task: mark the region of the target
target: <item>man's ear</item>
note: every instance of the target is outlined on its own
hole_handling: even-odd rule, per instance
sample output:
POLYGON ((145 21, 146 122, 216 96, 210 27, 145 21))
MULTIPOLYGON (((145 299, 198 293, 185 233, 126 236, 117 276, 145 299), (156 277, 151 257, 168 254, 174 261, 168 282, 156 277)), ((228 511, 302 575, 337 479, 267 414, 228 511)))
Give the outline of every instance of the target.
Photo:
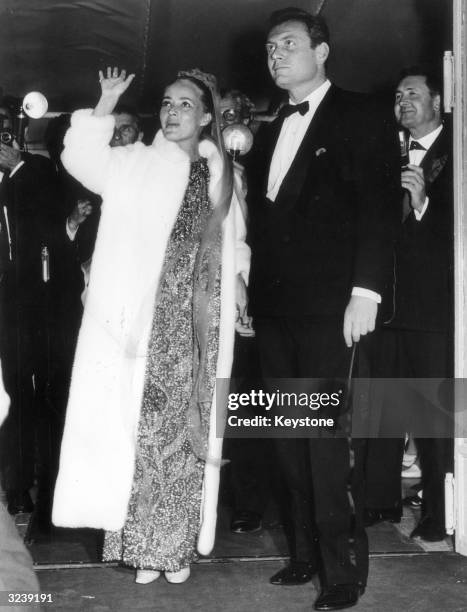
POLYGON ((330 52, 329 45, 325 42, 321 42, 323 43, 318 44, 315 48, 316 59, 318 64, 323 65, 326 61, 329 55, 329 50, 330 52))
POLYGON ((212 114, 210 113, 204 113, 203 117, 200 123, 201 126, 207 126, 212 120, 212 114))
POLYGON ((139 131, 137 139, 137 142, 141 142, 143 138, 144 134, 142 131, 139 131))
POLYGON ((440 112, 441 106, 441 98, 440 94, 436 94, 433 99, 433 107, 436 112, 440 112))

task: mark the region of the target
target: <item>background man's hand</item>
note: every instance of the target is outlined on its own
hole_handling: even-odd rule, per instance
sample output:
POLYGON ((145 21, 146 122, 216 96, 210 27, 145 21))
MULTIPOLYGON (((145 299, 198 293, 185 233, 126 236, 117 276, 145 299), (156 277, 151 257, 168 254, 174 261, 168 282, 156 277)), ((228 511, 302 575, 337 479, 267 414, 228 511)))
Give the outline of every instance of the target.
POLYGON ((412 164, 408 164, 401 174, 401 181, 402 187, 410 193, 410 203, 413 209, 421 212, 426 199, 425 182, 424 173, 422 168, 412 164))
POLYGON ((0 169, 3 171, 12 171, 18 164, 21 160, 21 152, 17 149, 11 147, 2 143, 0 145, 0 169))
POLYGON ((86 219, 92 212, 92 206, 89 199, 79 199, 72 212, 67 220, 70 230, 76 231, 78 228, 86 219))
POLYGON ((361 336, 374 331, 378 305, 376 301, 366 297, 356 296, 352 296, 345 311, 343 331, 345 341, 348 347, 352 347, 352 342, 358 342, 361 336))

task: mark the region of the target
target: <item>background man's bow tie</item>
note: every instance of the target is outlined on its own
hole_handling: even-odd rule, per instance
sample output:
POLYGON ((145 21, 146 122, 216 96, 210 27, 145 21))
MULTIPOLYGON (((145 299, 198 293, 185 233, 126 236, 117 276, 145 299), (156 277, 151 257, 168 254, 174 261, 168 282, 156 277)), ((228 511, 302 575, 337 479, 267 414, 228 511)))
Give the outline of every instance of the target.
POLYGON ((286 118, 295 113, 295 112, 299 112, 303 116, 308 112, 309 108, 309 101, 305 101, 297 105, 287 104, 280 108, 279 115, 281 117, 286 118))
POLYGON ((419 143, 418 141, 412 140, 409 148, 411 150, 426 150, 424 146, 419 143))

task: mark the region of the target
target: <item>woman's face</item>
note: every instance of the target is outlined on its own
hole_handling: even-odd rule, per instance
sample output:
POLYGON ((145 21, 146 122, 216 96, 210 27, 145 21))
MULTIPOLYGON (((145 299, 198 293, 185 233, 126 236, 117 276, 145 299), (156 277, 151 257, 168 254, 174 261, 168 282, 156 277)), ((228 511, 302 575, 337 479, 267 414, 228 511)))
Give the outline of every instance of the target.
POLYGON ((160 117, 161 125, 164 136, 169 140, 175 142, 183 149, 187 151, 198 141, 200 132, 204 126, 208 125, 211 120, 211 114, 206 112, 201 98, 202 94, 200 89, 191 81, 180 79, 167 87, 161 104, 160 117))

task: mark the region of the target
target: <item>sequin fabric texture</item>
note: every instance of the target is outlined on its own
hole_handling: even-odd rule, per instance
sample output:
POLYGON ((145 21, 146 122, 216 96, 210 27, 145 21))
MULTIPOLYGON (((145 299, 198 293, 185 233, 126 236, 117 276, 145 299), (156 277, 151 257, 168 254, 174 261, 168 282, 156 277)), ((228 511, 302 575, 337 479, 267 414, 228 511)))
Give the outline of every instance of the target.
MULTIPOLYGON (((188 186, 166 250, 164 266, 156 302, 149 347, 142 407, 139 425, 134 478, 126 523, 120 532, 106 532, 103 555, 104 561, 121 560, 124 564, 139 568, 176 571, 190 564, 196 557, 195 547, 199 529, 201 497, 204 463, 193 454, 188 437, 187 412, 193 385, 193 353, 194 349, 193 302, 195 260, 211 208, 208 194, 209 172, 205 158, 192 162, 188 186)), ((209 352, 207 367, 211 371, 212 389, 215 381, 215 366, 217 359, 220 293, 220 282, 216 282, 211 308, 215 311, 209 335, 209 352)))

